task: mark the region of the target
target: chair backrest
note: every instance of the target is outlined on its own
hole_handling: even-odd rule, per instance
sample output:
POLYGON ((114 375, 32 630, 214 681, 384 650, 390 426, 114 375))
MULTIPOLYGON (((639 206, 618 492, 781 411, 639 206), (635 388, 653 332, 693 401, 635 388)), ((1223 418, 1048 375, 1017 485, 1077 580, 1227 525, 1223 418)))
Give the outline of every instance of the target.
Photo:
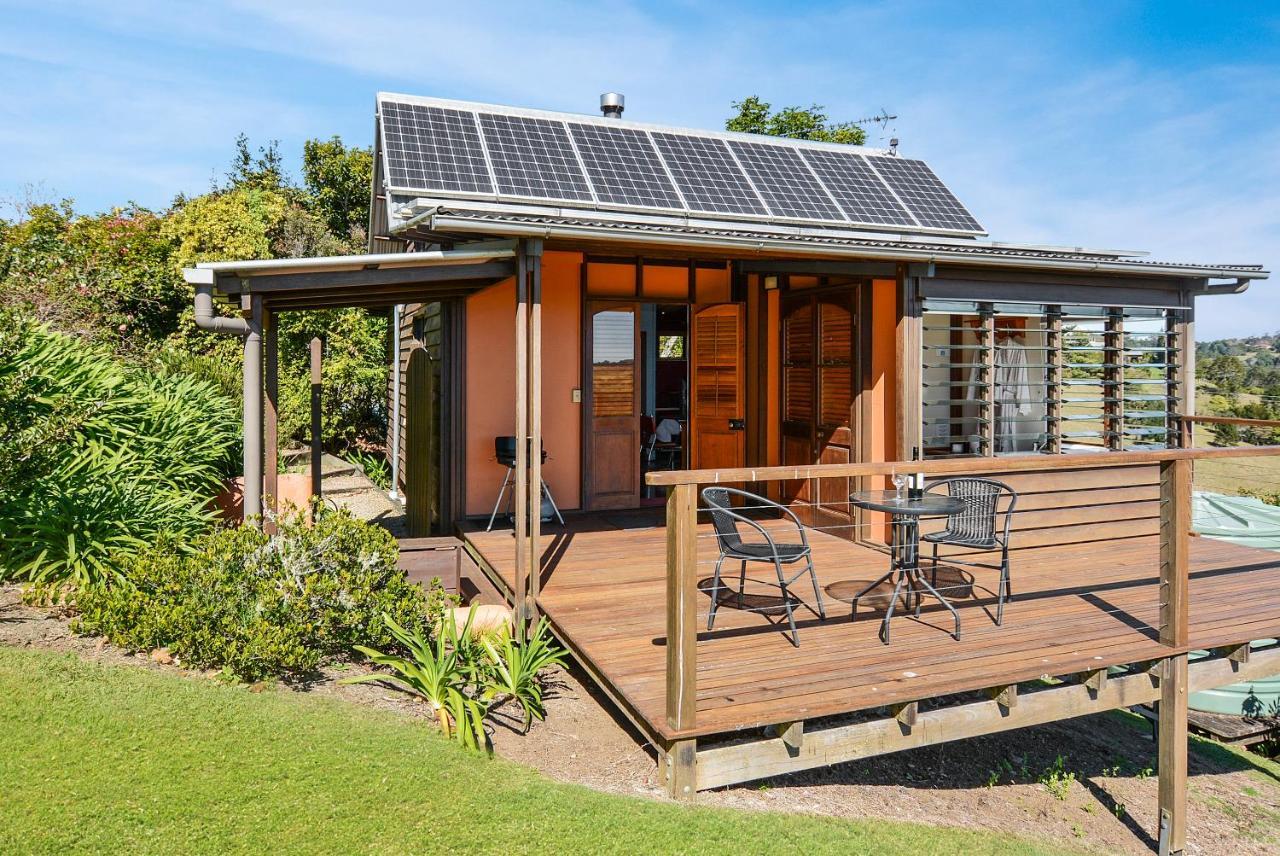
POLYGON ((743 542, 737 527, 737 519, 727 510, 731 508, 730 492, 724 488, 716 487, 709 487, 702 490, 702 496, 708 507, 719 546, 722 551, 734 550, 742 546, 743 542))
POLYGON ((1009 486, 997 480, 978 477, 957 477, 944 480, 937 485, 945 484, 949 495, 964 502, 964 509, 948 516, 946 528, 954 536, 967 541, 988 542, 994 540, 997 534, 997 520, 1002 496, 1008 495, 1010 500, 1004 511, 1005 516, 1004 535, 1008 533, 1008 516, 1012 511, 1018 495, 1009 486))

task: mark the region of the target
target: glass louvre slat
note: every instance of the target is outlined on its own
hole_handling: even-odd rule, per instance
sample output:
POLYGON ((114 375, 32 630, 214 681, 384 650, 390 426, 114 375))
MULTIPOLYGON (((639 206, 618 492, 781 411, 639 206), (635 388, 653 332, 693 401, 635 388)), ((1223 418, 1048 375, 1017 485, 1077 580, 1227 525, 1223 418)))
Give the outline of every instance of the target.
POLYGON ((1172 324, 1177 309, 1092 306, 1049 307, 1041 304, 926 300, 922 349, 926 454, 954 454, 953 446, 981 439, 982 454, 997 455, 1020 451, 1059 451, 1057 442, 1046 444, 1046 438, 1075 441, 1067 451, 1097 451, 1126 448, 1166 448, 1160 438, 1176 433, 1170 422, 1178 413, 1182 344, 1172 324), (990 435, 944 436, 948 426, 991 429, 990 435), (1032 412, 1001 414, 1008 400, 1037 409, 1032 412), (1018 371, 1029 373, 1031 377, 1014 381, 1018 371), (1044 432, 1029 430, 1042 425, 1044 432))

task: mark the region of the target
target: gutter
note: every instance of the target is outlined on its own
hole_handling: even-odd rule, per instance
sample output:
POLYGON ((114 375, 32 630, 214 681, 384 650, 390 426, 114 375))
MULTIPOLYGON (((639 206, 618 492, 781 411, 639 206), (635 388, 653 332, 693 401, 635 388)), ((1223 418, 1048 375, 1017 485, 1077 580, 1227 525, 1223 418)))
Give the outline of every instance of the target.
POLYGON ((1158 276, 1183 276, 1209 278, 1237 277, 1239 282, 1268 278, 1268 271, 1210 268, 1191 266, 1115 262, 1101 259, 1071 260, 954 252, 933 248, 926 251, 862 246, 817 245, 795 240, 750 238, 738 239, 692 234, 671 235, 656 231, 630 232, 621 230, 552 224, 529 224, 495 220, 480 221, 464 217, 437 215, 431 219, 431 230, 439 232, 475 232, 491 234, 498 228, 504 234, 555 239, 606 240, 631 243, 705 247, 718 249, 823 256, 850 256, 859 258, 930 263, 978 264, 1001 267, 1132 274, 1158 276))

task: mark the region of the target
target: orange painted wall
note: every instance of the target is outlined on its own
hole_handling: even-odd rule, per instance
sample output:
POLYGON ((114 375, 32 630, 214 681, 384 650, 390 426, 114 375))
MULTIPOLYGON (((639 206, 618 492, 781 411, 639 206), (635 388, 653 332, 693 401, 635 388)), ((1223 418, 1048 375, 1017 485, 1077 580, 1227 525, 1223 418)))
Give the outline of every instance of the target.
MULTIPOLYGON (((475 294, 466 301, 466 514, 489 515, 506 469, 494 462, 493 437, 515 434, 515 280, 507 280, 475 294)), ((580 254, 551 252, 544 254, 542 278, 543 393, 542 398, 544 446, 549 454, 542 472, 561 510, 580 507, 580 404, 572 402, 572 391, 580 386, 581 339, 580 254)))
POLYGON ((873 420, 870 447, 871 461, 890 461, 895 445, 896 398, 894 391, 896 368, 896 339, 897 315, 896 282, 892 280, 875 280, 872 284, 872 315, 870 326, 872 338, 871 355, 871 386, 873 410, 877 417, 873 420))

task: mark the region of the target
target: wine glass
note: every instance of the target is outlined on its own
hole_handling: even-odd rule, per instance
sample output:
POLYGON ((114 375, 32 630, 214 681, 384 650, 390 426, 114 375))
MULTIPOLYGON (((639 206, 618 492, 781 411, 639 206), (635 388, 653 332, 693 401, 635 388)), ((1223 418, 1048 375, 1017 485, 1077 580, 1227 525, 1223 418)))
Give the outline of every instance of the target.
POLYGON ((903 497, 903 492, 908 482, 908 474, 894 471, 891 474, 891 480, 895 488, 897 501, 901 501, 903 497))

